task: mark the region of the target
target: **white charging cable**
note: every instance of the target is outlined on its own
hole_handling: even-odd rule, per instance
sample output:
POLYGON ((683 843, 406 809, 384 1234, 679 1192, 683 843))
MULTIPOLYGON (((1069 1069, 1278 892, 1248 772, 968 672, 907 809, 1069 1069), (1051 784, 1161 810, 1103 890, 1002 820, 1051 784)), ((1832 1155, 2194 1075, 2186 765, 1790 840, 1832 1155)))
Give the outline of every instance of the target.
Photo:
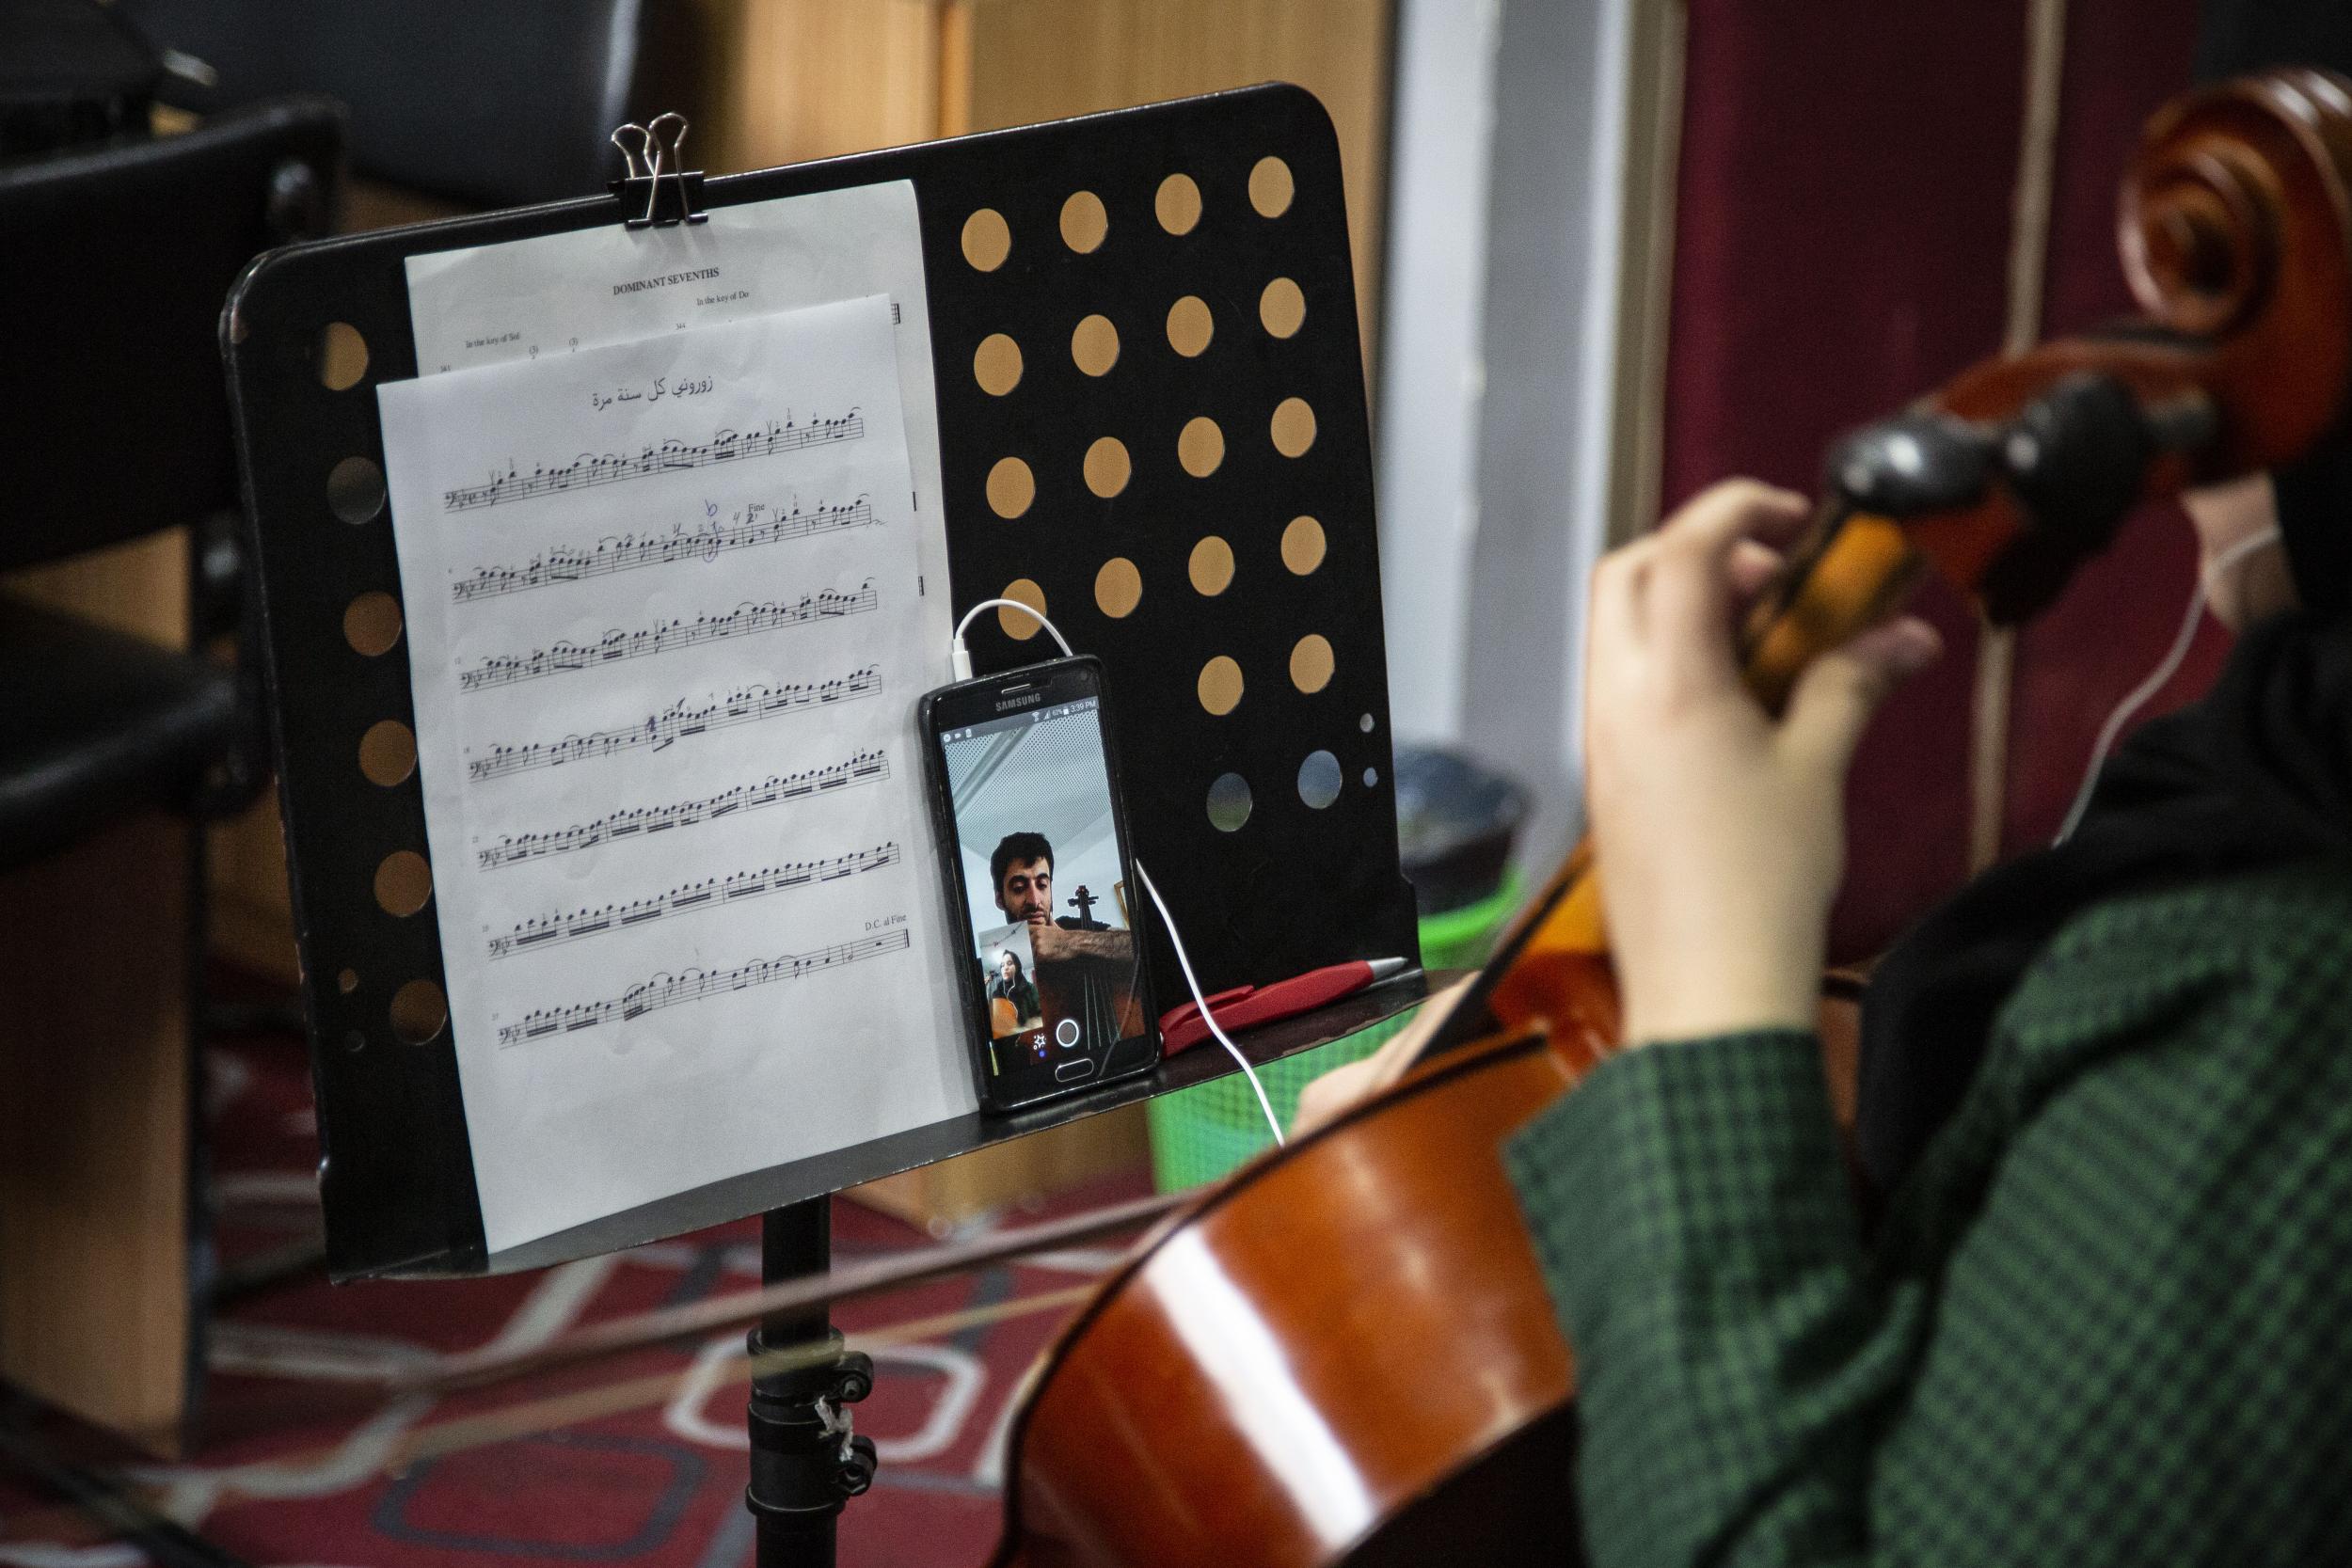
POLYGON ((2153 673, 2121 701, 2098 734, 2088 768, 2053 846, 2063 845, 2076 830, 2087 810, 2107 755, 2128 720, 2165 687, 2177 673, 2192 644, 2209 597, 2208 586, 2254 551, 2280 541, 2280 531, 2272 527, 2233 545, 2201 568, 2183 620, 2169 651, 2153 673))
POLYGON ((965 634, 973 621, 984 610, 992 608, 1018 610, 1030 616, 1051 636, 1065 657, 1075 657, 1071 645, 1051 621, 1041 611, 1023 601, 1002 597, 982 599, 971 607, 958 623, 951 639, 951 675, 955 682, 971 680, 973 673, 971 660, 965 641, 965 634))
MULTIPOLYGON (((1137 859, 1135 868, 1164 925, 1186 983, 1206 1026, 1229 1053, 1250 1084, 1278 1147, 1285 1144, 1284 1134, 1261 1081, 1248 1060, 1215 1019, 1198 981, 1172 916, 1143 863, 1137 859)), ((964 634, 980 612, 991 608, 1016 609, 1030 616, 1051 636, 1065 657, 1075 657, 1068 641, 1045 614, 1023 601, 999 597, 976 602, 958 622, 951 641, 951 668, 954 680, 961 682, 972 678, 971 661, 964 634)))

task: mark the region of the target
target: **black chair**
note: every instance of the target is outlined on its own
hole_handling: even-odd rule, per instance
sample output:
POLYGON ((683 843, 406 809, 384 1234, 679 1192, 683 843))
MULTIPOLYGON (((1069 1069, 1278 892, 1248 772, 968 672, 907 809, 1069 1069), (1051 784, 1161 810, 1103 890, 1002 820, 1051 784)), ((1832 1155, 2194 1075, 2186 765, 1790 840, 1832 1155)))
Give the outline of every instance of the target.
MULTIPOLYGON (((223 115, 182 135, 119 137, 0 162, 0 570, 49 562, 180 526, 191 530, 191 646, 167 648, 0 594, 0 871, 11 871, 162 808, 188 816, 184 858, 167 873, 186 879, 185 949, 94 956, 160 972, 166 988, 193 983, 204 933, 202 819, 244 807, 261 789, 266 768, 258 657, 215 663, 207 645, 237 640, 247 601, 238 480, 218 342, 222 304, 232 282, 259 251, 328 231, 342 178, 342 110, 330 101, 307 97, 223 115)), ((215 1281, 203 1121, 190 1099, 184 1227, 189 1321, 182 1387, 201 1388, 202 1326, 215 1281)), ((158 1561, 218 1563, 220 1558, 176 1535, 150 1547, 158 1561)), ((17 1047, 105 1057, 111 1040, 68 1035, 17 1047)), ((78 1099, 44 1111, 86 1128, 92 1106, 78 1099)), ((80 1093, 108 1093, 103 1068, 72 1076, 80 1093)), ((86 1132, 69 1143, 80 1158, 105 1157, 86 1132)), ((92 1229, 136 1224, 123 1215, 92 1214, 92 1229)), ((20 1462, 31 1441, 0 1433, 20 1462)), ((110 1110, 104 1126, 135 1127, 110 1110)), ((0 960, 18 948, 0 935, 0 960)))
MULTIPOLYGON (((199 648, 240 621, 238 490, 217 335, 221 301, 245 264, 263 248, 327 230, 340 178, 342 115, 331 101, 305 98, 225 115, 185 135, 113 142, 0 164, 0 570, 52 561, 183 525, 194 529, 191 639, 199 648)), ((0 870, 46 855, 135 809, 166 804, 205 816, 244 805, 262 780, 261 712, 252 660, 227 670, 194 652, 168 649, 0 597, 0 870)))
POLYGON ((164 86, 165 101, 200 111, 286 92, 326 92, 350 108, 352 164, 356 171, 416 190, 492 206, 579 196, 596 191, 619 165, 605 137, 627 119, 644 24, 642 0, 531 0, 525 4, 488 4, 473 0, 120 0, 119 6, 152 41, 199 58, 217 75, 216 85, 200 92, 182 81, 164 86))

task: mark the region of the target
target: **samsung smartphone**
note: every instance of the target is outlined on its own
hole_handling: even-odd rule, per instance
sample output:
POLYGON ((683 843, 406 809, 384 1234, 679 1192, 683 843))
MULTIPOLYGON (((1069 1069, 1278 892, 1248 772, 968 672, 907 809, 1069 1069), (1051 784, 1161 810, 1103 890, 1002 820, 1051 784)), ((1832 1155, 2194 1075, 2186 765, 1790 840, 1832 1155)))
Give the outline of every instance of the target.
POLYGON ((1149 991, 1140 937, 1146 900, 1136 879, 1105 711, 1102 667, 1091 657, 1073 657, 959 684, 932 692, 921 703, 927 769, 944 859, 966 1027, 982 1101, 993 1109, 1009 1109, 1152 1069, 1157 1058, 1156 1012, 1149 991))

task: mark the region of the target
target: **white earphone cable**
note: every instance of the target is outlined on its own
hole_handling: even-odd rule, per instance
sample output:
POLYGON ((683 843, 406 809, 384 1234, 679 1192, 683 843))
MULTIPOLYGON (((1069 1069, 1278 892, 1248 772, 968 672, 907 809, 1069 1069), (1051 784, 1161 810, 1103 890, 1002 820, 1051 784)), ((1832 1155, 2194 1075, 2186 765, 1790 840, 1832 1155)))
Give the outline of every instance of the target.
POLYGON ((1183 973, 1206 1026, 1232 1058, 1251 1085, 1278 1147, 1287 1142, 1259 1076, 1238 1047, 1216 1021, 1194 974, 1175 924, 1147 869, 1138 859, 1136 869, 1168 934, 1183 973))
POLYGON ((2077 829, 2090 800, 2106 757, 2128 720, 2165 687, 2177 673, 2192 644, 2208 599, 2208 578, 2219 578, 2254 551, 2280 541, 2280 531, 2273 527, 2231 546, 2200 572, 2180 627, 2169 652, 2153 673, 2122 700, 2104 723, 2095 741, 2090 763, 2053 847, 2064 844, 2077 829))

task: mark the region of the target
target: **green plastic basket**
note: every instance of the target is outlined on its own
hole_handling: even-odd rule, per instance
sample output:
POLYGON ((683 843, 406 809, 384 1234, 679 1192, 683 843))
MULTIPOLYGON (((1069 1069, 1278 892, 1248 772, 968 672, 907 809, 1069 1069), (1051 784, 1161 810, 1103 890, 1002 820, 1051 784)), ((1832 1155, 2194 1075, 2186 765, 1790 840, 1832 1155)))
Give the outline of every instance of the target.
MULTIPOLYGON (((1148 1101, 1154 1183, 1161 1192, 1174 1192, 1219 1179, 1272 1145, 1272 1136, 1248 1081, 1238 1072, 1148 1101)), ((1521 879, 1515 867, 1496 894, 1475 904, 1422 919, 1419 926, 1423 965, 1430 971, 1476 967, 1520 900, 1521 879)), ((1306 1084, 1337 1067, 1366 1057, 1406 1025, 1412 1015, 1409 1010, 1383 1022, 1257 1069, 1277 1117, 1287 1129, 1295 1119, 1298 1098, 1306 1084)), ((1213 1039, 1191 1049, 1221 1050, 1213 1039)))

